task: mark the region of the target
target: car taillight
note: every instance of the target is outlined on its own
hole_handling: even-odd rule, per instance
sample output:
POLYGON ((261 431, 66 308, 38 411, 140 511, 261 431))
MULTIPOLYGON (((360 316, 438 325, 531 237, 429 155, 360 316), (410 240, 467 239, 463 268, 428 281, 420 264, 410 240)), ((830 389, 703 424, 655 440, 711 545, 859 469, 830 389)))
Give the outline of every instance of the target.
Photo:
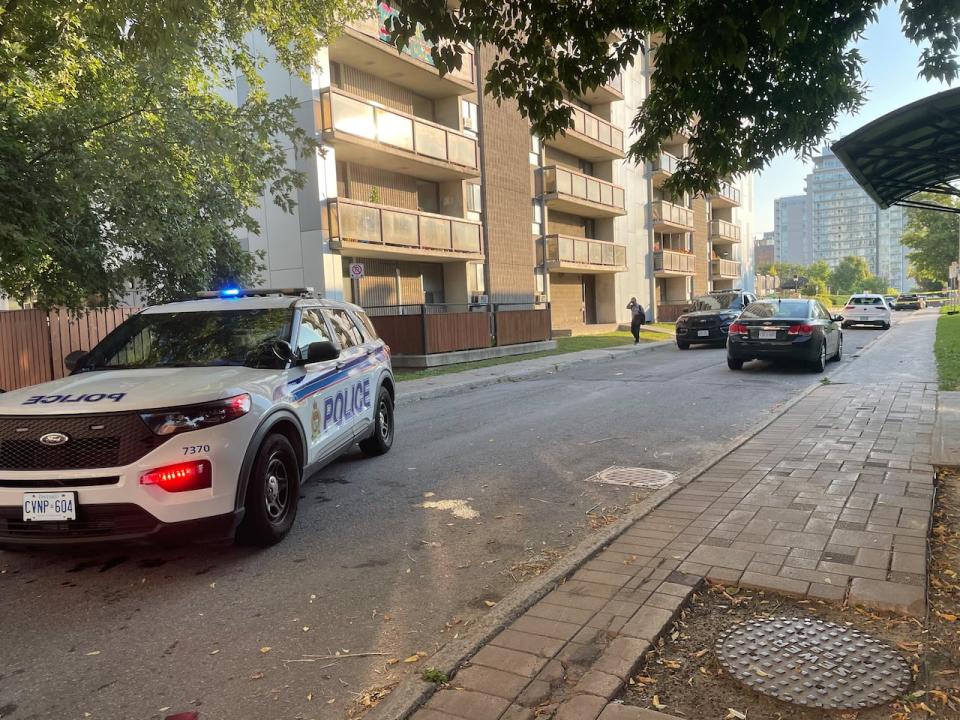
POLYGON ((808 336, 813 334, 813 328, 811 325, 803 324, 797 324, 789 327, 787 333, 788 335, 797 336, 808 336))
POLYGON ((735 322, 729 326, 729 334, 735 334, 744 335, 748 333, 748 329, 746 325, 738 322, 735 322))
POLYGON ((250 411, 252 405, 250 394, 243 394, 232 397, 199 405, 185 406, 180 408, 142 413, 141 418, 154 434, 164 436, 200 429, 229 422, 244 415, 250 411))
POLYGON ((201 460, 172 465, 152 470, 140 476, 140 485, 155 485, 168 492, 181 492, 209 488, 212 484, 212 467, 210 462, 206 460, 201 460))

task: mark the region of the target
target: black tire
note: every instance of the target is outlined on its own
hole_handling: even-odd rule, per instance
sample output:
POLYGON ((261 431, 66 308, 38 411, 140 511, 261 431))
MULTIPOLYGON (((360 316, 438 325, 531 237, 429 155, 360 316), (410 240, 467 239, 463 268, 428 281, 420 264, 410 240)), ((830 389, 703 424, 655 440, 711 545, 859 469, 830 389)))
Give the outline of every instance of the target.
POLYGON ((831 359, 838 362, 842 359, 843 339, 842 334, 838 341, 837 351, 836 352, 831 359))
POLYGON ((741 370, 744 364, 744 360, 732 358, 728 356, 727 361, 728 368, 731 370, 741 370))
POLYGON ((849 329, 850 325, 849 323, 841 323, 841 328, 844 329, 849 329))
POLYGON ((827 361, 826 342, 825 340, 821 341, 819 354, 817 359, 811 362, 811 370, 816 373, 822 373, 826 368, 827 361))
POLYGON ((889 330, 891 326, 890 323, 885 323, 881 326, 883 330, 889 330))
POLYGON ((239 540, 253 545, 268 546, 278 543, 291 529, 297 513, 301 475, 301 470, 295 450, 288 439, 278 432, 267 436, 260 448, 250 474, 245 500, 245 514, 238 533, 239 540))
POLYGON ((686 341, 682 341, 678 339, 676 342, 678 349, 683 350, 688 350, 690 346, 690 343, 686 341))
POLYGON ((385 454, 391 449, 394 437, 394 415, 393 402, 387 389, 381 385, 378 393, 375 414, 374 431, 372 436, 358 443, 361 450, 366 456, 377 456, 385 454))

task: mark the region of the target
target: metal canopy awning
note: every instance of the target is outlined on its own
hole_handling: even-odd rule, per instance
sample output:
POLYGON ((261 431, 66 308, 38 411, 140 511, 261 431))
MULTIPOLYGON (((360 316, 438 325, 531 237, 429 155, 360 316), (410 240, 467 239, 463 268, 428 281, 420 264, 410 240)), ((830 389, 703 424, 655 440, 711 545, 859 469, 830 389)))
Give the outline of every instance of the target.
POLYGON ((885 209, 893 204, 960 213, 960 209, 909 199, 917 193, 924 192, 960 197, 960 188, 954 183, 960 176, 960 87, 928 97, 897 109, 870 123, 833 144, 833 152, 874 201, 885 209))

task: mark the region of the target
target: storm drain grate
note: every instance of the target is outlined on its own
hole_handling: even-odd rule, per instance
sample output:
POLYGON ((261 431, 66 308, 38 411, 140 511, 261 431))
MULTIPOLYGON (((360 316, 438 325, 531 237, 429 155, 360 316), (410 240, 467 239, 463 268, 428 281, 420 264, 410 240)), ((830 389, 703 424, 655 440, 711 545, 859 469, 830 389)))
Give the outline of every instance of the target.
POLYGON ((611 466, 589 477, 584 481, 605 484, 609 484, 648 489, 659 489, 671 484, 675 479, 675 475, 667 471, 657 469, 615 466, 611 466))
POLYGON ((721 666, 736 679, 763 694, 794 704, 829 709, 853 709, 873 707, 900 696, 910 683, 910 669, 902 657, 885 644, 857 630, 813 619, 780 617, 753 621, 737 625, 717 642, 716 653, 721 666))

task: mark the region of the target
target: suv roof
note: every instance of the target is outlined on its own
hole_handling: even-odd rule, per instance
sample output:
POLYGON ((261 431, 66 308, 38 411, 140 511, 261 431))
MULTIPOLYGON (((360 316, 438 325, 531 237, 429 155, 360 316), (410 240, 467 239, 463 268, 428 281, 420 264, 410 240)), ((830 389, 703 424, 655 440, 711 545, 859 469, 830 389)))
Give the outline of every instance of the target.
POLYGON ((235 297, 202 299, 168 303, 148 307, 141 312, 148 314, 179 312, 206 312, 228 310, 276 309, 303 307, 324 307, 347 308, 357 311, 363 312, 362 308, 349 302, 313 297, 303 297, 287 295, 270 295, 266 296, 235 297))

